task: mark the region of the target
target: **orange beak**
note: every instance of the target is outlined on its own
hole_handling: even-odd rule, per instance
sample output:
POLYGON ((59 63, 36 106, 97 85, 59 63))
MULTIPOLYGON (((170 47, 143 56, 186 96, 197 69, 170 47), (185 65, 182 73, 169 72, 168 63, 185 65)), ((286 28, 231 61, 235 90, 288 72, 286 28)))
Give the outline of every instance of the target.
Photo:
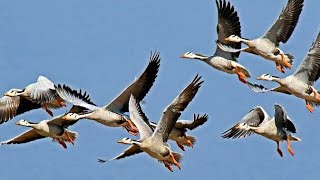
POLYGON ((184 54, 179 57, 181 58, 186 58, 184 54))

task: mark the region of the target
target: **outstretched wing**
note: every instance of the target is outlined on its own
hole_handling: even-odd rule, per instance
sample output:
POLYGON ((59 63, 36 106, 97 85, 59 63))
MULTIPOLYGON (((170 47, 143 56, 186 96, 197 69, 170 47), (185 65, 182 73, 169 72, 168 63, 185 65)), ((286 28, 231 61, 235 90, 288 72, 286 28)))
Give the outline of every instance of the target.
POLYGON ((199 126, 203 125, 208 119, 208 115, 206 114, 205 114, 201 116, 198 114, 194 114, 194 116, 193 121, 185 120, 178 120, 175 125, 175 128, 179 129, 186 128, 190 130, 192 130, 198 127, 199 126))
POLYGON ((285 43, 286 43, 292 34, 298 22, 303 6, 303 4, 304 0, 288 0, 287 6, 283 9, 278 19, 277 20, 264 36, 265 37, 278 46, 280 42, 285 43))
POLYGON ((113 160, 117 160, 128 157, 133 155, 138 154, 142 152, 143 152, 140 148, 140 147, 136 145, 132 145, 123 152, 117 156, 113 158, 108 160, 98 159, 98 162, 103 163, 108 162, 113 160))
MULTIPOLYGON (((218 9, 218 22, 217 26, 218 40, 220 43, 227 44, 233 48, 238 49, 242 48, 241 47, 241 43, 231 42, 225 41, 225 38, 229 37, 231 35, 236 35, 240 37, 241 37, 241 27, 238 15, 234 8, 230 3, 231 2, 227 2, 224 0, 216 0, 216 4, 218 9)), ((231 60, 235 60, 239 57, 240 51, 227 53, 229 52, 221 52, 221 49, 219 49, 219 45, 216 50, 216 53, 219 52, 219 55, 224 55, 229 57, 224 57, 231 60)))
POLYGON ((258 106, 254 108, 242 118, 242 120, 233 126, 233 127, 222 133, 222 137, 225 138, 239 138, 249 136, 254 133, 254 132, 246 128, 245 126, 252 126, 257 127, 265 120, 269 118, 268 116, 262 107, 258 106))
POLYGON ((313 43, 307 55, 304 60, 299 66, 297 70, 294 74, 294 76, 305 82, 310 85, 313 85, 315 81, 316 81, 319 79, 320 75, 320 33, 318 33, 318 35, 316 39, 313 43))
POLYGON ((292 94, 283 87, 284 86, 279 86, 274 88, 268 89, 263 86, 264 85, 257 84, 253 84, 249 82, 247 82, 248 87, 253 91, 255 92, 262 93, 269 92, 271 91, 278 92, 290 95, 292 94))
POLYGON ((201 76, 196 75, 196 76, 190 84, 177 96, 174 100, 164 111, 160 121, 154 132, 152 136, 156 141, 161 142, 159 141, 166 142, 168 138, 168 137, 176 123, 177 120, 181 114, 181 113, 188 105, 193 99, 201 86, 201 84, 204 82, 201 80, 201 76))
POLYGON ((49 103, 50 102, 57 97, 57 94, 55 90, 54 84, 47 78, 43 76, 39 76, 37 82, 31 85, 32 87, 30 94, 30 98, 36 101, 41 102, 49 103))
POLYGON ((22 114, 31 110, 41 108, 41 106, 39 103, 33 102, 25 98, 18 96, 14 97, 4 96, 1 98, 0 99, 0 124, 6 122, 16 116, 22 114))
POLYGON ((151 88, 155 82, 160 65, 160 54, 157 52, 154 53, 151 53, 149 63, 147 67, 138 79, 137 79, 121 93, 109 104, 105 107, 106 109, 118 112, 128 112, 128 104, 131 93, 137 100, 139 102, 144 98, 151 88))
POLYGON ((36 130, 32 129, 29 130, 13 138, 3 142, 0 143, 3 144, 20 144, 25 143, 39 139, 45 138, 45 137, 37 133, 36 130))

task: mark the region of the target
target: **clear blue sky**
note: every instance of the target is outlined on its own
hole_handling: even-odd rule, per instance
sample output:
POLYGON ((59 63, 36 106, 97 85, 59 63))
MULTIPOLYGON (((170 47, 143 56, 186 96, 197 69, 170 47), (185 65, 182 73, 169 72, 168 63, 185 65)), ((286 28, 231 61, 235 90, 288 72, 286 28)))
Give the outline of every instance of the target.
MULTIPOLYGON (((124 150, 128 146, 117 144, 118 139, 129 136, 122 128, 109 128, 93 122, 84 120, 69 128, 80 133, 75 145, 65 150, 49 139, 41 140, 23 145, 0 146, 0 159, 1 179, 59 179, 135 179, 143 177, 158 179, 172 178, 185 180, 198 178, 233 179, 254 179, 267 180, 271 178, 284 179, 318 179, 320 164, 319 148, 320 144, 318 133, 320 125, 320 109, 316 109, 314 114, 309 113, 305 107, 304 101, 290 96, 279 94, 255 94, 238 81, 236 77, 219 72, 203 63, 179 58, 187 50, 209 55, 215 50, 217 11, 213 0, 194 1, 176 0, 165 0, 157 1, 143 0, 135 1, 129 0, 53 1, 13 1, 5 0, 0 2, 0 37, 1 81, 0 92, 4 92, 13 87, 20 88, 36 80, 39 75, 45 75, 55 83, 65 83, 75 88, 81 88, 89 92, 93 100, 101 106, 109 102, 140 74, 147 64, 149 55, 152 50, 160 51, 162 60, 158 79, 145 100, 144 110, 150 119, 157 121, 163 110, 173 99, 192 79, 196 73, 201 74, 205 82, 194 100, 182 115, 182 119, 191 119, 194 113, 207 113, 210 118, 206 125, 189 134, 198 136, 198 142, 193 149, 186 149, 181 171, 170 172, 161 164, 144 154, 102 165, 97 163, 97 158, 110 158, 124 150), (280 103, 286 108, 298 131, 297 137, 302 138, 302 142, 291 144, 297 156, 293 157, 287 152, 285 143, 281 145, 284 153, 283 159, 276 153, 276 143, 256 135, 244 139, 228 140, 220 138, 220 134, 242 118, 253 106, 262 105, 271 116, 274 112, 273 103, 280 103)), ((250 0, 232 1, 239 13, 242 27, 242 36, 253 39, 263 34, 276 19, 287 0, 269 0, 254 1, 250 0)), ((301 62, 319 30, 320 2, 316 0, 306 0, 298 25, 289 42, 280 48, 295 55, 295 61, 291 74, 301 62)), ((14 123, 22 118, 36 122, 49 117, 43 110, 37 110, 20 116, 0 126, 0 140, 6 140, 28 129, 24 127, 18 127, 14 123)), ((249 69, 254 78, 264 73, 282 76, 276 69, 274 63, 266 61, 259 57, 248 54, 241 54, 239 61, 249 69)), ((63 110, 53 112, 57 115, 67 110, 63 110)), ((172 149, 179 151, 173 142, 172 149)), ((314 86, 320 90, 319 82, 314 86)), ((268 82, 268 87, 276 85, 268 82)))

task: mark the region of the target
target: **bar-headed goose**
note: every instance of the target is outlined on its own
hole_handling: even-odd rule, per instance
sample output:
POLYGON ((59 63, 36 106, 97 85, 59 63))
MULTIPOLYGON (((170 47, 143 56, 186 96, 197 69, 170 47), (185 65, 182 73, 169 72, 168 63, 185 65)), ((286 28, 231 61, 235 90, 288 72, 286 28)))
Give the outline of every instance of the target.
POLYGON ((284 67, 291 69, 293 62, 293 56, 289 54, 285 54, 279 47, 280 42, 286 43, 292 34, 298 22, 303 6, 304 0, 288 0, 287 6, 283 9, 279 17, 272 27, 268 30, 266 34, 256 39, 251 40, 244 38, 236 34, 231 35, 224 40, 234 42, 240 42, 246 44, 248 47, 241 49, 234 49, 234 47, 229 47, 223 44, 219 43, 218 42, 218 46, 222 49, 229 52, 238 52, 243 51, 258 55, 268 60, 274 61, 278 70, 284 74, 283 66, 284 67))
POLYGON ((16 116, 26 112, 34 109, 43 108, 52 116, 53 115, 49 108, 59 108, 65 105, 64 101, 58 96, 55 90, 54 85, 49 79, 43 76, 39 76, 37 82, 29 85, 23 89, 12 89, 5 93, 3 97, 0 100, 0 124, 5 122, 11 119, 16 116))
POLYGON ((313 106, 320 106, 320 97, 319 93, 313 86, 314 82, 318 80, 320 76, 320 33, 319 33, 316 40, 313 43, 310 49, 302 63, 300 64, 295 73, 284 78, 281 78, 267 74, 264 74, 257 78, 259 80, 273 81, 278 83, 281 85, 271 89, 268 89, 260 85, 248 83, 248 86, 255 92, 269 92, 271 91, 294 95, 295 96, 305 100, 307 109, 311 112, 313 112, 313 106))
MULTIPOLYGON (((193 52, 188 52, 180 56, 182 57, 180 58, 197 59, 207 63, 212 67, 218 70, 231 74, 237 74, 240 81, 246 84, 247 80, 246 79, 250 77, 248 70, 243 66, 236 61, 239 56, 240 52, 232 53, 223 51, 217 46, 215 51, 214 55, 208 57, 204 55, 192 53, 193 52)), ((222 43, 227 44, 234 48, 241 48, 241 42, 228 42, 224 39, 231 35, 234 34, 241 36, 241 27, 237 13, 232 5, 228 2, 227 4, 225 0, 216 0, 216 4, 218 9, 218 22, 217 27, 218 41, 222 43)))
POLYGON ((137 135, 138 131, 127 115, 123 113, 128 112, 128 104, 131 93, 140 101, 144 98, 151 88, 156 79, 160 64, 160 54, 158 53, 151 54, 149 63, 145 71, 141 74, 139 78, 137 79, 110 103, 106 106, 100 107, 88 104, 77 97, 74 93, 75 92, 68 87, 59 85, 56 88, 59 95, 66 101, 74 105, 80 106, 90 110, 86 113, 79 114, 75 113, 70 113, 64 117, 67 120, 77 120, 87 118, 85 119, 90 119, 107 126, 114 127, 124 127, 130 134, 137 135))
MULTIPOLYGON (((170 134, 169 135, 169 139, 176 142, 179 147, 184 151, 185 151, 185 147, 184 146, 192 147, 195 145, 196 141, 196 137, 187 135, 186 133, 188 129, 191 130, 192 130, 204 124, 208 119, 208 116, 209 115, 205 114, 201 116, 199 114, 197 115, 194 114, 193 121, 191 120, 178 120, 175 125, 170 134)), ((152 122, 151 121, 151 126, 155 129, 157 125, 156 123, 152 122)))
MULTIPOLYGON (((170 171, 173 171, 171 165, 174 165, 181 169, 179 162, 182 156, 178 153, 172 152, 167 142, 170 133, 174 127, 178 118, 184 110, 192 100, 198 91, 202 84, 201 77, 196 76, 194 80, 184 89, 164 111, 158 126, 154 130, 150 123, 148 119, 143 112, 139 104, 135 98, 132 95, 129 102, 129 108, 130 116, 131 120, 135 123, 139 131, 140 136, 140 140, 133 140, 129 138, 124 138, 118 142, 120 143, 132 145, 129 148, 119 155, 111 160, 116 160, 142 152, 146 152, 147 154, 163 163, 170 171)), ((100 163, 105 162, 109 160, 107 160, 98 159, 100 163)))
MULTIPOLYGON (((77 137, 77 133, 69 130, 67 128, 72 125, 78 121, 65 121, 63 118, 67 113, 66 114, 60 115, 55 117, 50 120, 43 120, 37 123, 30 122, 26 120, 20 120, 15 124, 22 126, 30 127, 33 128, 13 138, 0 143, 3 144, 18 144, 27 143, 35 140, 44 138, 49 137, 53 139, 53 141, 57 142, 65 148, 67 148, 66 143, 67 142, 74 144, 74 142, 77 137)), ((78 98, 90 104, 94 105, 90 100, 89 96, 85 93, 77 92, 78 98)), ((79 106, 72 106, 68 113, 74 113, 82 113, 85 109, 79 106)))
POLYGON ((243 117, 241 121, 228 130, 223 133, 223 138, 240 138, 244 137, 249 136, 254 133, 258 134, 267 138, 273 140, 277 143, 277 151, 282 158, 283 154, 279 147, 279 142, 283 141, 287 141, 287 148, 290 154, 294 157, 294 152, 291 147, 290 142, 293 141, 300 141, 302 140, 292 135, 291 133, 296 133, 296 129, 294 125, 291 121, 284 108, 278 104, 274 105, 275 110, 275 114, 273 118, 269 117, 269 116, 262 107, 258 106, 254 108, 247 114, 243 117))

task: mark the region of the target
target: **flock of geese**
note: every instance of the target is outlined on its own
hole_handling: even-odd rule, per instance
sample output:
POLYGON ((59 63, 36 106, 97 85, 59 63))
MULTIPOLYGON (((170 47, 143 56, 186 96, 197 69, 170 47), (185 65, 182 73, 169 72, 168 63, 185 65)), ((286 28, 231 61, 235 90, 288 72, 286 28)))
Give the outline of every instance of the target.
MULTIPOLYGON (((22 89, 10 89, 0 100, 0 124, 4 123, 23 113, 36 109, 44 109, 52 118, 48 120, 43 120, 36 123, 22 119, 15 124, 31 128, 27 131, 11 139, 1 142, 1 144, 21 144, 44 138, 51 138, 66 149, 68 143, 74 144, 77 137, 77 133, 67 129, 82 119, 92 120, 109 127, 121 127, 131 135, 140 136, 138 140, 125 137, 117 142, 129 145, 127 149, 113 158, 105 160, 99 159, 101 163, 120 159, 143 152, 163 163, 165 167, 172 171, 174 166, 181 169, 180 162, 182 158, 180 153, 172 151, 167 141, 172 139, 184 152, 186 147, 193 147, 196 141, 195 137, 186 134, 188 130, 192 130, 204 124, 209 119, 207 114, 194 114, 193 120, 178 120, 181 114, 194 98, 203 83, 200 75, 196 75, 193 79, 164 110, 158 123, 150 121, 139 104, 150 90, 157 78, 161 60, 159 52, 153 52, 150 56, 148 65, 139 77, 119 94, 112 102, 103 106, 96 105, 87 93, 80 90, 75 90, 64 84, 55 84, 43 76, 39 76, 38 80, 22 89), (69 104, 71 107, 68 112, 57 116, 53 115, 52 109, 65 107, 69 104)), ((280 86, 269 89, 261 85, 252 83, 248 81, 251 76, 247 68, 240 64, 237 60, 241 51, 251 53, 274 62, 277 68, 281 73, 285 73, 284 68, 291 69, 293 65, 293 55, 285 53, 278 47, 280 43, 286 43, 292 34, 298 22, 303 6, 304 0, 288 0, 287 4, 276 21, 264 35, 256 39, 251 40, 241 37, 241 27, 237 11, 227 0, 216 0, 218 16, 216 50, 212 56, 207 56, 190 52, 183 54, 180 58, 197 59, 203 61, 219 71, 237 75, 239 80, 255 92, 278 92, 292 95, 305 100, 306 106, 310 113, 314 111, 313 107, 320 105, 320 97, 319 92, 313 86, 320 76, 320 32, 317 36, 305 58, 292 75, 282 78, 266 74, 262 75, 256 79, 277 82, 280 86), (243 42, 247 47, 241 48, 243 42)), ((230 129, 221 134, 223 138, 239 138, 248 136, 255 133, 277 142, 277 151, 282 158, 283 154, 279 146, 280 141, 286 141, 289 153, 293 156, 294 152, 289 143, 301 140, 291 134, 297 132, 285 109, 279 104, 274 104, 274 117, 270 117, 262 107, 258 106, 254 108, 230 129)))

